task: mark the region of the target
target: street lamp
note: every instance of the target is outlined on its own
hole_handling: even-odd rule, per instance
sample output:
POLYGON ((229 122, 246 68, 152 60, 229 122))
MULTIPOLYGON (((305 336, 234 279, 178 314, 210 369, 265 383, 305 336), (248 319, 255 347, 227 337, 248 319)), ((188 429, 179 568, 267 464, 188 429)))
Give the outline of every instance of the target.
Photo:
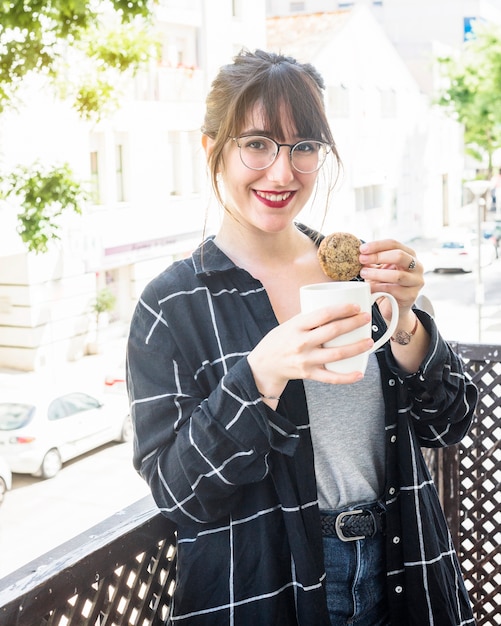
POLYGON ((484 180, 473 180, 465 183, 465 186, 473 193, 477 220, 477 252, 476 275, 476 284, 475 301, 477 305, 477 317, 478 339, 480 343, 482 332, 481 326, 482 316, 482 305, 484 302, 484 286, 482 281, 481 268, 481 258, 482 230, 481 224, 484 203, 481 202, 481 199, 491 186, 490 181, 484 180))

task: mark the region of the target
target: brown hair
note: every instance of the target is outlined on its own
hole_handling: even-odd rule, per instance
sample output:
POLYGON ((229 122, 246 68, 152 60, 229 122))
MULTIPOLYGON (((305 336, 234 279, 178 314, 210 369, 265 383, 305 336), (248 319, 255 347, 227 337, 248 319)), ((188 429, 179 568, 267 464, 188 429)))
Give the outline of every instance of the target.
POLYGON ((269 133, 279 141, 285 141, 285 134, 282 103, 286 107, 295 126, 299 137, 323 141, 330 145, 338 166, 340 161, 332 134, 326 116, 323 98, 324 82, 317 70, 310 64, 301 64, 291 57, 264 51, 259 49, 253 52, 243 50, 234 58, 233 63, 223 66, 214 80, 206 100, 206 112, 202 132, 215 141, 208 159, 212 185, 218 199, 223 204, 217 178, 223 162, 223 150, 229 138, 238 136, 244 126, 249 111, 258 103, 262 106, 269 133))

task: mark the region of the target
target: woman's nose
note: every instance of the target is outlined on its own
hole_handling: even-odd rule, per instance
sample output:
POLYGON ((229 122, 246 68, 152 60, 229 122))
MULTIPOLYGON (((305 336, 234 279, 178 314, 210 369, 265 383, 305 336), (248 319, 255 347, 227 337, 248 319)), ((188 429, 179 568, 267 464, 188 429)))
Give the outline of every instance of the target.
POLYGON ((286 146, 282 146, 279 150, 278 154, 272 165, 268 168, 267 173, 268 178, 272 181, 283 185, 292 181, 295 176, 290 157, 290 147, 286 146))

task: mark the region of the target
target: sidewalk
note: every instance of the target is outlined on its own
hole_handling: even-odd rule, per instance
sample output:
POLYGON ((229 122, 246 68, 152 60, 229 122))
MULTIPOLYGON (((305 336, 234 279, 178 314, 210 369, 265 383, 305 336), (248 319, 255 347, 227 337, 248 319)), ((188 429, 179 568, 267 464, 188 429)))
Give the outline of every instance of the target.
POLYGON ((38 371, 23 371, 11 369, 0 368, 0 394, 7 392, 25 391, 33 387, 45 387, 70 388, 77 390, 86 391, 94 395, 100 396, 106 391, 104 382, 106 375, 120 373, 124 365, 126 342, 126 331, 125 326, 110 328, 108 333, 103 335, 100 354, 87 355, 78 360, 61 363, 56 367, 48 367, 38 371))
MULTIPOLYGON (((435 295, 431 299, 435 315, 435 319, 445 338, 449 340, 456 340, 466 343, 478 343, 478 307, 476 303, 462 304, 450 298, 446 298, 444 293, 437 297, 435 288, 430 289, 426 281, 422 294, 428 297, 431 290, 435 295)), ((501 292, 492 293, 492 286, 490 296, 486 295, 486 301, 481 307, 481 323, 482 329, 480 342, 484 344, 501 345, 501 292)), ((433 265, 433 256, 432 249, 437 245, 438 239, 417 238, 407 243, 416 250, 419 260, 423 263, 425 271, 425 282, 432 271, 433 265)), ((501 276, 501 260, 497 259, 491 267, 496 268, 496 272, 501 276)), ((482 274, 487 274, 491 269, 483 267, 482 274)), ((492 284, 492 277, 489 282, 492 284)))

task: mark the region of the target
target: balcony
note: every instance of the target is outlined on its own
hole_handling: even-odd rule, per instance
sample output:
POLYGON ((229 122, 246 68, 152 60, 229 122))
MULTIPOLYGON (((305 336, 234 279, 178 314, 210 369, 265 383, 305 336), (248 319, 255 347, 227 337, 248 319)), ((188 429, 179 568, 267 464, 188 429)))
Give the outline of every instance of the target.
POLYGON ((172 67, 161 65, 149 73, 139 73, 135 79, 133 91, 130 95, 134 98, 141 100, 154 101, 162 103, 171 103, 176 106, 176 110, 182 112, 179 103, 185 106, 193 106, 197 112, 204 100, 204 73, 201 69, 190 66, 184 66, 172 67))
MULTIPOLYGON (((22 567, 0 581, 0 626, 159 626, 166 623, 169 615, 176 565, 175 530, 172 524, 158 512, 152 499, 148 496, 36 560, 22 567)), ((453 344, 454 349, 462 355, 467 369, 480 390, 480 399, 476 417, 470 432, 459 445, 446 449, 426 451, 426 457, 439 492, 462 567, 478 626, 493 626, 501 624, 501 563, 499 559, 499 538, 501 534, 501 501, 498 494, 501 474, 501 345, 453 344)))

